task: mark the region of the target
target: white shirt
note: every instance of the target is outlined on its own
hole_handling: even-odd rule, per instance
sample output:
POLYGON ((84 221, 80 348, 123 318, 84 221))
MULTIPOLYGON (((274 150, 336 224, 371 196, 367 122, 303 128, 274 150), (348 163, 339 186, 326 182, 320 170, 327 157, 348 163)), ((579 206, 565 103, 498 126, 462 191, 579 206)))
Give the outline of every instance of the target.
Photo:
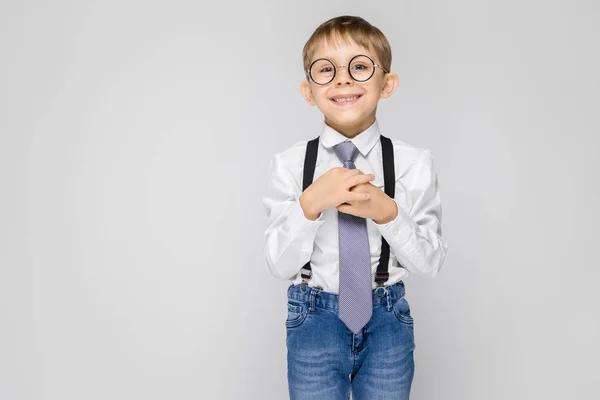
MULTIPOLYGON (((327 292, 339 294, 339 265, 338 210, 334 207, 323 211, 315 222, 306 218, 298 200, 302 192, 302 177, 307 140, 301 140, 286 150, 274 155, 270 163, 270 172, 266 193, 261 200, 268 218, 264 241, 264 253, 267 269, 272 276, 296 284, 302 281, 300 270, 310 259, 312 276, 308 283, 311 287, 320 286, 327 292)), ((391 248, 388 268, 389 278, 385 285, 389 285, 405 279, 412 273, 425 278, 435 278, 444 262, 448 247, 442 237, 441 219, 442 213, 437 176, 431 152, 427 149, 421 149, 386 135, 392 140, 394 151, 395 175, 395 201, 398 207, 398 215, 394 220, 384 224, 377 224, 371 218, 366 219, 370 247, 373 288, 377 286, 374 279, 379 262, 383 235, 391 248)), ((359 151, 355 161, 356 168, 366 174, 371 172, 376 177, 370 183, 384 191, 382 152, 378 123, 376 120, 370 127, 351 139, 359 151)), ((332 146, 349 139, 323 122, 313 181, 332 168, 344 166, 332 146)))

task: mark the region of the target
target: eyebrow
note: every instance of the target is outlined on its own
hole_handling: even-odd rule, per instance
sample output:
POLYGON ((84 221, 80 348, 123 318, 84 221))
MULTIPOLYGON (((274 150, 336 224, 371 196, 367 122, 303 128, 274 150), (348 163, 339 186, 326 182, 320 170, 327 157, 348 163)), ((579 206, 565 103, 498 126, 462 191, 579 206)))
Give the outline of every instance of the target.
MULTIPOLYGON (((345 61, 348 62, 353 58, 358 55, 366 55, 372 59, 376 64, 380 64, 379 63, 374 57, 367 53, 357 53, 352 56, 351 56, 345 61)), ((325 56, 323 57, 314 57, 311 62, 311 63, 319 59, 324 59, 322 58, 328 59, 332 61, 336 64, 337 64, 337 60, 336 62, 333 57, 325 56)))

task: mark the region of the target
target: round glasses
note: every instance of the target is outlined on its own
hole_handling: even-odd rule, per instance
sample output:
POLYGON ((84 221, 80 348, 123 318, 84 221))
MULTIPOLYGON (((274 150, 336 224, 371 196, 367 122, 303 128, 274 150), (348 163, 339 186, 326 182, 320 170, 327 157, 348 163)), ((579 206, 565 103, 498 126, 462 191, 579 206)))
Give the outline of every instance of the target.
POLYGON ((375 67, 380 68, 383 72, 389 73, 384 69, 378 65, 367 55, 357 55, 352 58, 347 66, 341 65, 336 68, 334 64, 331 60, 324 58, 320 58, 316 60, 311 64, 310 68, 306 71, 314 82, 319 85, 325 85, 334 80, 338 68, 347 67, 350 77, 357 82, 364 82, 368 80, 374 75, 375 67))

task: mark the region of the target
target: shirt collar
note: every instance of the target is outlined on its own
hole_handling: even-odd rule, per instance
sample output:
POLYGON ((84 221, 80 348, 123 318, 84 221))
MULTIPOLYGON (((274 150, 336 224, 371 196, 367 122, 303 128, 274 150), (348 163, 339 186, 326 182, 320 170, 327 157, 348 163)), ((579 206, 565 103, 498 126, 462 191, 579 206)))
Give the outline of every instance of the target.
POLYGON ((323 123, 323 127, 321 135, 321 142, 325 148, 331 148, 336 145, 347 140, 352 141, 362 155, 366 156, 380 138, 380 133, 377 120, 375 120, 373 124, 368 128, 354 137, 354 138, 349 139, 325 123, 323 123))

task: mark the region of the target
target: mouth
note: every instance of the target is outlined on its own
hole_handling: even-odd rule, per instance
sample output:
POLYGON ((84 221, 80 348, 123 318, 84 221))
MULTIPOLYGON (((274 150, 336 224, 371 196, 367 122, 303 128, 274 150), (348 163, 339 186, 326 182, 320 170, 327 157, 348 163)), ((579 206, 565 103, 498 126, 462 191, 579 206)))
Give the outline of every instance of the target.
POLYGON ((338 106, 351 105, 357 103, 358 101, 362 96, 362 94, 349 94, 347 95, 337 95, 329 98, 329 100, 333 103, 338 106))

